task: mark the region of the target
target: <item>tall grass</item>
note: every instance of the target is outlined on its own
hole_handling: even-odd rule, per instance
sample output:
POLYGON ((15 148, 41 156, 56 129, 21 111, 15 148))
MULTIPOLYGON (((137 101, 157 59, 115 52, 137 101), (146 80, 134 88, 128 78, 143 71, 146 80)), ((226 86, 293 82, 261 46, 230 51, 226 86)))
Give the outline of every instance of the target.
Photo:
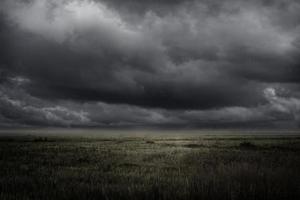
POLYGON ((187 138, 183 136, 174 138, 145 138, 141 137, 129 138, 113 138, 83 139, 39 138, 13 139, 9 140, 0 138, 0 199, 73 199, 112 199, 142 199, 151 200, 162 199, 183 200, 187 199, 236 200, 241 199, 246 200, 287 199, 300 199, 300 139, 296 138, 271 140, 267 138, 263 139, 247 138, 234 139, 206 138, 187 138))

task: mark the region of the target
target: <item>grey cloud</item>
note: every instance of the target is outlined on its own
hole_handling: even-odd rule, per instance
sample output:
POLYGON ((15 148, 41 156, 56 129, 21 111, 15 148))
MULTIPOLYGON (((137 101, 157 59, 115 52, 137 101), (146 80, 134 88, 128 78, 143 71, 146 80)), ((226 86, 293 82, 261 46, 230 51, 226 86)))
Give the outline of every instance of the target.
POLYGON ((24 126, 28 125, 49 126, 74 126, 87 125, 90 123, 90 119, 88 117, 88 113, 81 110, 79 111, 71 110, 64 106, 60 105, 56 105, 40 99, 35 98, 25 93, 24 92, 21 87, 24 83, 29 81, 21 77, 15 77, 11 79, 13 84, 1 86, 0 91, 0 118, 2 118, 1 122, 3 123, 6 122, 9 126, 8 122, 12 122, 24 126))
POLYGON ((221 124, 232 124, 230 123, 239 124, 250 125, 255 127, 264 123, 266 127, 271 125, 275 126, 277 122, 281 125, 285 123, 290 126, 297 127, 299 126, 300 118, 299 119, 300 111, 300 99, 292 97, 282 97, 277 95, 275 89, 271 87, 264 89, 264 95, 268 103, 254 107, 228 107, 220 109, 205 111, 185 111, 181 117, 185 119, 191 123, 192 122, 200 124, 215 124, 216 120, 221 124))
POLYGON ((45 0, 11 1, 5 0, 0 3, 0 40, 3 46, 0 50, 0 83, 2 87, 2 104, 8 107, 0 120, 10 124, 15 122, 60 125, 73 125, 78 124, 90 126, 118 124, 199 124, 238 123, 276 121, 297 121, 299 117, 297 109, 299 96, 300 37, 299 14, 300 5, 298 1, 269 0, 242 1, 232 0, 220 1, 194 0, 178 1, 139 1, 135 0, 125 1, 115 0, 111 1, 45 0), (276 86, 290 92, 284 96, 273 99, 264 95, 263 89, 276 86), (12 87, 22 87, 19 95, 7 92, 8 83, 12 87), (23 121, 29 113, 38 119, 23 121), (81 108, 87 115, 80 113, 81 108), (291 114, 291 110, 295 110, 296 114, 291 114), (280 110, 283 106, 286 110, 280 110))
POLYGON ((194 127, 224 127, 228 126, 255 127, 279 127, 288 124, 288 127, 295 127, 299 126, 300 118, 300 98, 278 96, 275 88, 271 87, 267 87, 263 92, 264 97, 268 103, 252 107, 247 107, 235 106, 216 109, 204 110, 180 110, 154 109, 122 104, 109 104, 101 102, 88 102, 60 101, 52 102, 27 95, 22 89, 28 80, 24 83, 24 78, 18 77, 14 77, 12 82, 5 87, 1 87, 0 103, 1 107, 0 112, 1 125, 32 126, 58 126, 79 127, 110 126, 114 127, 131 126, 148 126, 163 127, 167 126, 194 127))

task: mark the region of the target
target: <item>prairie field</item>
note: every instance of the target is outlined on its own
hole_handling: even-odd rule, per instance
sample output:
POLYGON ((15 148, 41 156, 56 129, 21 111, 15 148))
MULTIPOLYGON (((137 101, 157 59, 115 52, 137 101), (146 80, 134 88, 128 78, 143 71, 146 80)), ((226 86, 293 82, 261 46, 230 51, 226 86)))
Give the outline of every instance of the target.
POLYGON ((263 132, 255 131, 166 131, 154 130, 150 131, 130 130, 123 131, 105 130, 98 131, 72 130, 65 131, 59 130, 14 130, 0 132, 0 200, 17 199, 23 200, 36 199, 40 200, 55 199, 79 199, 100 199, 114 200, 118 199, 175 200, 195 199, 226 200, 235 200, 239 199, 248 200, 277 200, 300 199, 300 136, 297 131, 290 132, 270 131, 263 132))

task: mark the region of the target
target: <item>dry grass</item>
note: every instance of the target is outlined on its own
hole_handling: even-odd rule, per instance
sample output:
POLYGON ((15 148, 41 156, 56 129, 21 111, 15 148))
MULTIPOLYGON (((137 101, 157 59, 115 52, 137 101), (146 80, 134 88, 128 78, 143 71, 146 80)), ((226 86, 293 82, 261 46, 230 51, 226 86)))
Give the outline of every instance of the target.
POLYGON ((187 137, 183 135, 174 137, 169 136, 141 137, 101 137, 95 138, 29 137, 0 137, 0 199, 112 199, 173 199, 219 199, 241 199, 246 200, 273 199, 300 199, 300 138, 280 136, 274 137, 235 136, 231 137, 219 135, 215 136, 199 136, 187 137))

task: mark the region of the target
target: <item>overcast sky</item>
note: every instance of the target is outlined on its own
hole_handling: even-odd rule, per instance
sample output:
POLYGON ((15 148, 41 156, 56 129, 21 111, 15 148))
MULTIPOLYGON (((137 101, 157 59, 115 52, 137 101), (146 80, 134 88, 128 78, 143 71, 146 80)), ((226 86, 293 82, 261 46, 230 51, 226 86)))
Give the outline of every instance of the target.
POLYGON ((300 1, 294 0, 167 0, 0 0, 0 127, 51 126, 67 127, 122 126, 216 127, 278 127, 293 128, 300 127, 300 1))

